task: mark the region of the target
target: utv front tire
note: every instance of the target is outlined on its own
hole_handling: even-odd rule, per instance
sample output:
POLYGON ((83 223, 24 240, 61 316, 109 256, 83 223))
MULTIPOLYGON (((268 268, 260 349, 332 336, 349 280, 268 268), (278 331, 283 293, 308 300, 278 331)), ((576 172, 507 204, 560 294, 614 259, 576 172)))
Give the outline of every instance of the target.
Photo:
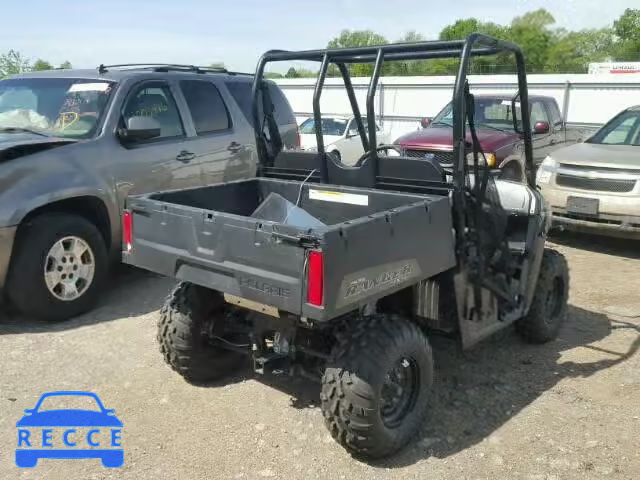
POLYGON ((183 281, 169 294, 161 311, 158 326, 157 340, 166 363, 188 381, 193 383, 217 380, 237 370, 243 363, 241 354, 215 346, 211 342, 211 333, 218 322, 225 322, 225 303, 221 293, 183 281))
POLYGON ((433 361, 431 348, 425 335, 416 325, 399 317, 380 314, 360 320, 354 320, 345 332, 338 334, 338 343, 334 348, 322 379, 321 406, 326 425, 334 439, 354 455, 370 458, 381 458, 391 455, 406 445, 416 434, 423 425, 427 411, 427 402, 433 381, 433 361))
POLYGON ((535 292, 528 314, 516 323, 516 329, 525 341, 538 344, 547 342, 556 338, 562 325, 566 319, 568 307, 569 273, 565 257, 557 251, 550 249, 545 249, 541 264, 535 292))

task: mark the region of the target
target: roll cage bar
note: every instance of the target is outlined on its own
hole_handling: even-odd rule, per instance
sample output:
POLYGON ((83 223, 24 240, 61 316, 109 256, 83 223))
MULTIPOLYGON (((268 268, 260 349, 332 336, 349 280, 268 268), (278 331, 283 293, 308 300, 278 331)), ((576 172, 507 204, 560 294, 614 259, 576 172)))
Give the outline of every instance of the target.
MULTIPOLYGON (((466 120, 473 121, 467 105, 471 97, 467 80, 471 57, 491 56, 500 53, 514 54, 518 81, 518 92, 512 101, 512 111, 515 111, 516 98, 520 101, 522 120, 522 134, 524 142, 526 177, 530 186, 534 186, 534 176, 529 106, 524 57, 520 48, 513 43, 478 33, 473 33, 463 40, 445 41, 430 41, 349 48, 296 51, 270 50, 260 58, 254 77, 252 111, 255 128, 256 144, 261 165, 270 165, 283 146, 275 122, 268 122, 269 140, 264 134, 264 122, 272 113, 273 106, 263 82, 265 67, 268 63, 286 61, 312 61, 321 63, 313 94, 313 116, 316 127, 317 150, 320 157, 320 181, 328 183, 327 157, 321 129, 320 99, 330 63, 336 66, 343 80, 364 150, 368 155, 375 176, 378 172, 379 158, 376 148, 376 138, 374 100, 384 61, 460 58, 453 94, 453 148, 455 161, 452 174, 454 190, 463 195, 467 167, 466 152, 466 120), (357 63, 372 63, 374 67, 366 96, 367 132, 364 126, 347 65, 357 63), (261 91, 265 118, 260 118, 259 102, 261 91)), ((479 146, 475 140, 473 146, 476 158, 476 171, 479 146)))

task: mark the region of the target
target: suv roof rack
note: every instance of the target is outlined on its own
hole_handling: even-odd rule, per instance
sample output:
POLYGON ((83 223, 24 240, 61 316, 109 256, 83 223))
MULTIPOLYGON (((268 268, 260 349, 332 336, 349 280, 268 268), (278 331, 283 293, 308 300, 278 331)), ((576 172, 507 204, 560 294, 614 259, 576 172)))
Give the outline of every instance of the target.
POLYGON ((157 72, 167 72, 171 71, 178 72, 203 73, 225 73, 231 75, 253 75, 248 73, 234 72, 230 71, 223 67, 206 67, 194 65, 165 63, 129 63, 127 64, 116 64, 108 65, 100 64, 97 68, 98 72, 102 74, 105 73, 114 68, 119 69, 132 69, 130 70, 141 69, 157 72))

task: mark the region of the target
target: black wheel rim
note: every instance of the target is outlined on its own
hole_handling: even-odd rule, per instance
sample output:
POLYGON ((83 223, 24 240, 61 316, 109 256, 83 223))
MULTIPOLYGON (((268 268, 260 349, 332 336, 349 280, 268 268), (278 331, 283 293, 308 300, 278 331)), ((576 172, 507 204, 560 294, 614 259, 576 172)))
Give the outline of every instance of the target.
POLYGON ((396 428, 413 408, 416 402, 419 390, 420 379, 419 372, 419 368, 415 360, 409 357, 401 357, 386 373, 381 393, 380 415, 385 425, 390 428, 396 428))
POLYGON ((565 288, 563 279, 559 276, 556 276, 553 281, 551 287, 547 293, 547 296, 545 304, 546 314, 545 318, 547 323, 551 323, 558 317, 562 310, 563 299, 565 294, 564 290, 565 288))

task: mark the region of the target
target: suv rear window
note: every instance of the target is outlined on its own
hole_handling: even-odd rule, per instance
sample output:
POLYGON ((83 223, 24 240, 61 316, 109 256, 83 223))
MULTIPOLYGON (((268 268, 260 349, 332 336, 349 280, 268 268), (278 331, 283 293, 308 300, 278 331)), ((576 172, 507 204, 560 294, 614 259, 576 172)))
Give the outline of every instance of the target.
POLYGON ((180 86, 191 114, 196 132, 199 135, 224 130, 230 128, 230 120, 228 111, 219 91, 215 85, 208 81, 190 80, 185 80, 180 82, 180 86))
MULTIPOLYGON (((269 93, 274 106, 274 118, 279 126, 295 124, 296 121, 290 106, 281 90, 274 84, 268 82, 269 93)), ((247 120, 253 127, 252 111, 252 84, 248 82, 237 82, 227 82, 226 85, 229 91, 239 106, 247 120)), ((262 114, 262 102, 260 102, 260 114, 262 114)))

